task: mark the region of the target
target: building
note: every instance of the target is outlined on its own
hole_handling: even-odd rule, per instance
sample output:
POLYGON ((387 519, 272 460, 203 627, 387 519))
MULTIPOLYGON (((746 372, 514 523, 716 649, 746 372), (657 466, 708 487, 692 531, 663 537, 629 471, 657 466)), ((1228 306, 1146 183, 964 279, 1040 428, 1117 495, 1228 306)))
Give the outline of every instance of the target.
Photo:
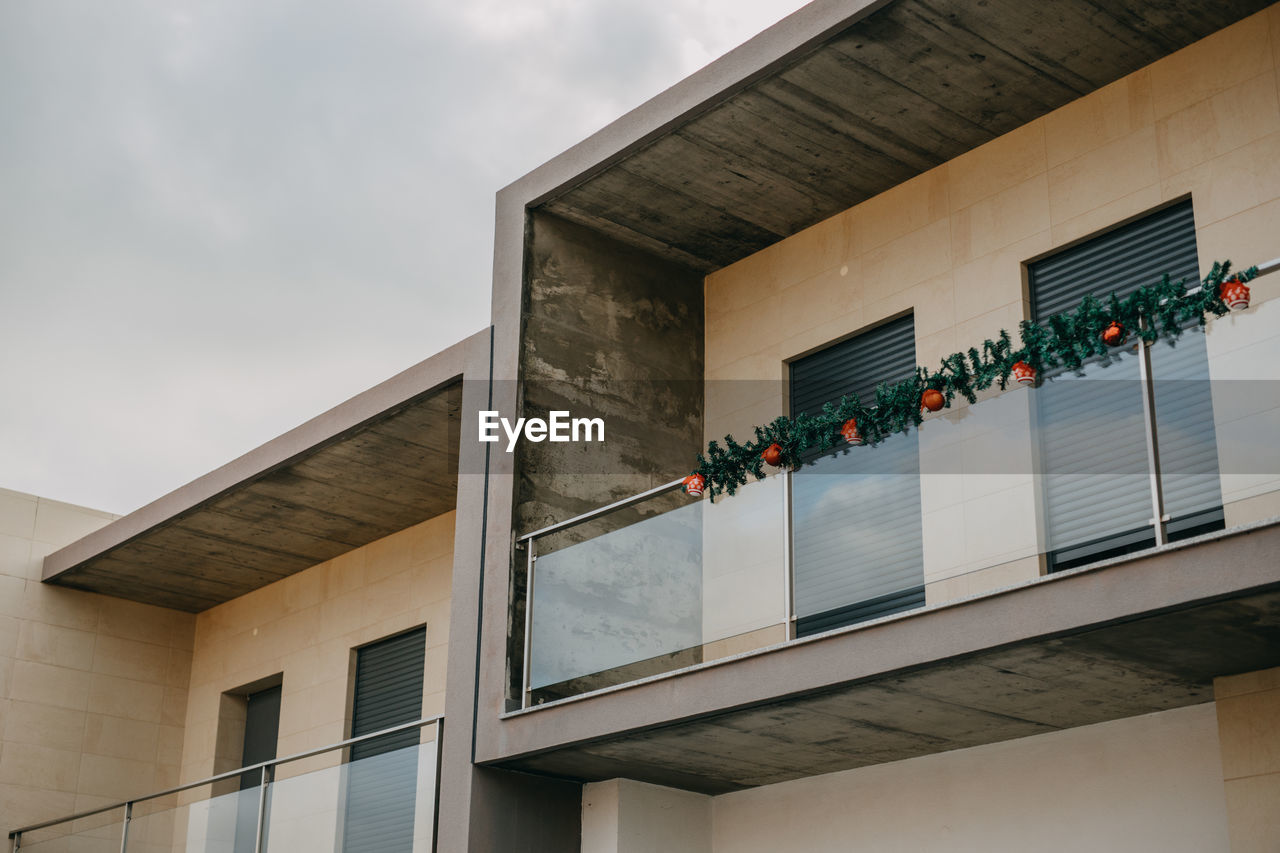
POLYGON ((219 780, 22 833, 20 849, 189 849, 330 849, 450 851, 674 851, 1004 849, 1273 850, 1280 836, 1280 401, 1274 356, 1280 275, 1254 279, 1250 307, 1189 330, 1175 346, 1117 346, 1106 359, 931 413, 917 429, 750 484, 730 498, 693 501, 678 488, 707 441, 872 388, 1097 294, 1124 293, 1163 273, 1205 275, 1215 259, 1258 265, 1280 254, 1280 6, 1262 2, 1060 3, 819 0, 498 193, 492 327, 130 516, 114 519, 17 494, 4 493, 4 723, 0 792, 5 826, 19 828, 223 774, 219 780), (605 422, 606 442, 474 441, 482 411, 513 418, 562 411, 605 422))

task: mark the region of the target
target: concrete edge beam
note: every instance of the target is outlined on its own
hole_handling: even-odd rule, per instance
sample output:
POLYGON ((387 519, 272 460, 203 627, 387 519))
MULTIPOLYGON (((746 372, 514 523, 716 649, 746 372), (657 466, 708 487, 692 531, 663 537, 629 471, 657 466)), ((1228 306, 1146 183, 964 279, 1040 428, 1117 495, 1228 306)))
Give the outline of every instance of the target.
POLYGON ((489 333, 487 329, 449 347, 214 470, 47 556, 43 564, 42 581, 54 581, 62 574, 165 523, 199 509, 204 504, 340 438, 345 433, 424 394, 455 384, 466 376, 466 356, 473 340, 483 337, 487 349, 489 333))
POLYGON ((1280 585, 1280 566, 1273 557, 1280 549, 1280 525, 1251 529, 1201 544, 1042 579, 1033 583, 808 640, 565 703, 499 719, 482 719, 477 762, 495 763, 634 732, 834 688, 1004 646, 1057 637, 1280 585))

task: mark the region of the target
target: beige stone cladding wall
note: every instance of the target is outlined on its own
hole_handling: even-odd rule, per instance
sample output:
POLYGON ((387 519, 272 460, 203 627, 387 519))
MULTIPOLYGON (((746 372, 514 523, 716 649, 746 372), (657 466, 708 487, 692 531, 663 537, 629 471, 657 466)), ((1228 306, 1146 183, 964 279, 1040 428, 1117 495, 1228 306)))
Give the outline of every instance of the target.
MULTIPOLYGON (((282 693, 277 756, 283 756, 334 743, 349 736, 349 698, 354 648, 426 624, 426 641, 423 716, 443 713, 455 512, 450 512, 386 537, 199 614, 197 618, 182 770, 183 781, 203 778, 215 772, 220 708, 223 694, 282 673, 282 693)), ((321 761, 308 766, 326 766, 332 762, 321 761)))
POLYGON ((1214 684, 1229 830, 1234 853, 1260 853, 1280 849, 1280 668, 1215 679, 1214 684))
POLYGON ((1034 851, 1056 853, 1096 850, 1165 853, 1224 853, 1230 848, 1219 760, 1218 736, 1213 703, 1201 705, 726 794, 713 799, 714 852, 761 853, 782 850, 804 850, 820 853, 854 850, 1034 851))
POLYGON ((177 783, 195 619, 191 614, 40 583, 42 560, 48 554, 107 524, 118 516, 0 488, 0 828, 6 830, 83 810, 177 783))
MULTIPOLYGON (((1277 96, 1280 50, 1280 6, 1274 6, 706 278, 705 284, 707 393, 706 436, 750 436, 750 428, 785 412, 786 361, 910 310, 914 313, 917 362, 935 367, 941 357, 984 341, 1028 316, 1023 263, 1170 201, 1192 197, 1202 268, 1223 257, 1245 265, 1280 256, 1280 101, 1277 96)), ((961 472, 983 464, 945 447, 1000 447, 999 430, 1025 437, 1008 445, 1008 453, 1027 455, 1028 394, 1014 390, 960 427, 921 430, 921 454, 925 472, 948 471, 922 481, 926 580, 931 603, 1035 577, 1039 572, 1038 491, 1030 476, 964 474, 926 464, 931 449, 961 472)), ((1274 490, 1274 483, 1223 482, 1228 501, 1274 490)), ((1269 506, 1231 517, 1235 523, 1270 514, 1269 506)), ((1257 284, 1262 297, 1280 285, 1263 278, 1257 284)), ((957 424, 963 422, 959 409, 939 415, 957 424)), ((1248 365, 1269 363, 1246 354, 1248 365)))
POLYGON ((649 784, 628 779, 612 779, 583 785, 581 810, 582 820, 580 853, 710 853, 712 841, 711 813, 713 799, 706 795, 649 784))

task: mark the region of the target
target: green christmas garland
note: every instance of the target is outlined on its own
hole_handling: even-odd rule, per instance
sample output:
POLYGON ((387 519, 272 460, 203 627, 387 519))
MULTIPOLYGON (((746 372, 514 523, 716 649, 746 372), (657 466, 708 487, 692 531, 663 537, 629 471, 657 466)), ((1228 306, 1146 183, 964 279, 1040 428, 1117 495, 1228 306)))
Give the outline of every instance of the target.
POLYGON ((804 457, 845 444, 840 428, 852 418, 865 444, 872 445, 922 422, 921 399, 927 388, 940 391, 948 407, 957 394, 974 403, 978 392, 995 385, 1004 390, 1014 365, 1023 361, 1039 374, 1058 367, 1078 370, 1088 358, 1104 354, 1111 348, 1103 339, 1103 331, 1113 323, 1137 333, 1146 343, 1162 338, 1176 339, 1193 319, 1204 326, 1207 314, 1223 315, 1230 311, 1220 295, 1224 283, 1231 280, 1247 283, 1259 273, 1255 266, 1228 278, 1231 262, 1216 263, 1198 290, 1189 293, 1184 279, 1173 283, 1167 274, 1158 283, 1142 287, 1121 300, 1113 293, 1105 302, 1088 295, 1073 312, 1053 316, 1045 325, 1023 320, 1020 325, 1021 347, 1014 349, 1009 334, 1003 329, 996 339, 944 358, 937 372, 918 366, 914 376, 891 385, 883 383, 877 387, 874 400, 864 403, 854 394, 826 404, 821 414, 780 417, 767 425, 754 427, 755 439, 742 445, 726 434, 723 445, 713 439, 690 477, 701 476, 710 499, 723 492, 733 495, 737 488, 747 484, 749 475, 762 480, 767 474, 761 452, 775 444, 780 448, 780 467, 796 467, 804 457))

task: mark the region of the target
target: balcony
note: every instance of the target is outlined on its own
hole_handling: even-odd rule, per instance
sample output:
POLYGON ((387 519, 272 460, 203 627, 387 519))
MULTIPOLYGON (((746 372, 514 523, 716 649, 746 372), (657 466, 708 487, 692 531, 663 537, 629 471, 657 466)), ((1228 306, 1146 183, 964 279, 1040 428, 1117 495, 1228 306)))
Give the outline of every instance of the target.
MULTIPOLYGON (((872 650, 871 629, 908 638, 913 617, 930 616, 956 633, 958 613, 1011 607, 1018 597, 1050 608, 1061 582, 1111 568, 1155 565, 1169 552, 1194 554, 1202 572, 1232 572, 1232 561, 1212 543, 1266 527, 1280 517, 1280 361, 1280 289, 1274 279, 1258 279, 1251 309, 1217 318, 1171 345, 1129 346, 1079 372, 1063 372, 930 415, 919 428, 874 448, 850 447, 711 501, 688 499, 674 482, 517 538, 528 573, 521 708, 507 720, 587 700, 597 704, 622 689, 652 687, 674 674, 711 678, 708 668, 777 653, 837 641, 849 656, 872 650)), ((979 665, 988 691, 1009 680, 1010 695, 1050 681, 1080 713, 1040 714, 945 689, 936 698, 1018 721, 957 742, 947 722, 892 744, 877 742, 883 760, 1203 701, 1212 676, 1275 663, 1276 604, 1269 585, 1229 594, 1234 603, 1176 604, 1179 614, 1110 616, 1085 614, 1068 630, 1098 646, 1069 653, 1044 620, 1045 635, 1022 652, 979 665), (1103 684, 1085 673, 1104 660, 1122 676, 1103 684)), ((646 759, 637 766, 642 715, 636 712, 631 736, 599 726, 600 739, 556 756, 539 728, 512 766, 606 777, 629 761, 634 777, 714 792, 867 763, 868 749, 852 741, 805 764, 803 749, 820 742, 831 748, 819 727, 784 738, 792 750, 785 760, 757 742, 761 766, 726 768, 724 729, 741 736, 760 721, 730 721, 757 711, 665 729, 676 750, 667 756, 648 735, 646 759), (699 726, 717 730, 707 741, 695 733, 699 726)), ((828 692, 815 713, 883 728, 894 720, 851 698, 859 714, 828 692)), ((756 702, 776 700, 795 686, 780 684, 751 691, 756 702)), ((709 714, 738 700, 701 702, 709 714)), ((795 721, 766 714, 779 732, 795 721)))
POLYGON ((9 832, 13 853, 107 853, 268 853, 272 851, 410 849, 418 853, 434 850, 443 717, 431 717, 279 759, 237 769, 185 785, 9 832))

